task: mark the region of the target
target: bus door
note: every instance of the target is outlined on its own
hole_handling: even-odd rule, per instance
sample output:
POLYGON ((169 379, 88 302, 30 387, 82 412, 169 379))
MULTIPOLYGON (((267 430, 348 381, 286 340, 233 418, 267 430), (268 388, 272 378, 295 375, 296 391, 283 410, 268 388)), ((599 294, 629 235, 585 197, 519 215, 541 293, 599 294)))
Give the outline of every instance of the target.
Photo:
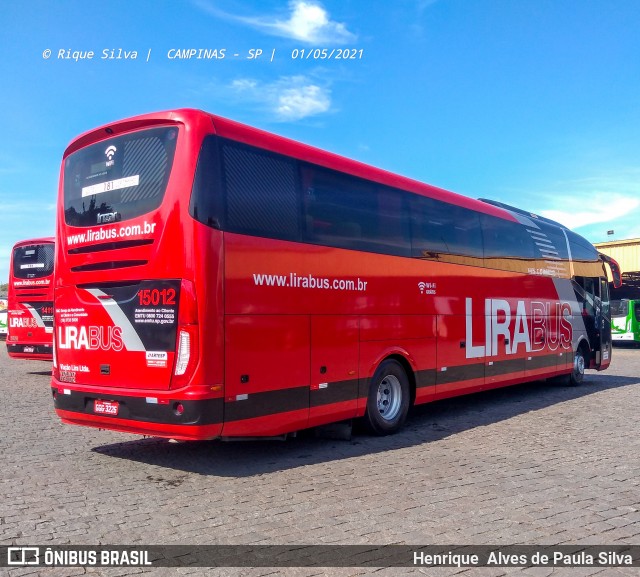
POLYGON ((600 347, 602 352, 600 362, 597 367, 601 370, 607 367, 611 361, 612 340, 611 325, 611 312, 609 286, 606 278, 600 278, 600 297, 602 306, 601 310, 600 325, 600 347))
POLYGON ((601 277, 575 277, 575 290, 584 326, 584 335, 587 339, 593 354, 592 360, 594 365, 590 368, 604 369, 609 365, 611 356, 610 301, 607 280, 601 277))

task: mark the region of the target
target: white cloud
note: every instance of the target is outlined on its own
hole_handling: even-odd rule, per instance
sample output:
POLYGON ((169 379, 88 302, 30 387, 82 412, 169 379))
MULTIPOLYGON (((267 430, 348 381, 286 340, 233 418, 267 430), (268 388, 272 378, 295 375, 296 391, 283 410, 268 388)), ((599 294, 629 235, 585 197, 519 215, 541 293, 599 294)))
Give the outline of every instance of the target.
POLYGON ((252 79, 237 79, 231 85, 231 89, 240 97, 263 106, 280 121, 295 121, 327 112, 331 107, 331 94, 329 89, 315 83, 304 76, 295 76, 291 77, 283 77, 273 83, 262 83, 252 79))
POLYGON ((609 192, 604 192, 582 196, 577 199, 565 198, 564 203, 568 208, 542 210, 540 215, 559 222, 572 229, 588 226, 594 224, 612 222, 624 217, 630 212, 640 207, 640 200, 636 197, 631 197, 609 192), (577 207, 572 210, 571 205, 577 207))
POLYGON ((329 13, 317 1, 294 0, 289 3, 290 14, 284 19, 263 16, 255 17, 238 16, 219 9, 206 0, 196 0, 195 4, 209 13, 217 17, 242 23, 261 30, 272 35, 293 39, 309 44, 337 44, 352 43, 357 40, 357 36, 349 31, 345 24, 331 20, 329 13))
POLYGON ((231 87, 236 90, 241 91, 251 90, 255 89, 257 85, 256 81, 248 79, 238 79, 233 81, 231 87))
POLYGON ((328 13, 320 4, 300 0, 290 3, 291 15, 287 21, 276 21, 272 24, 266 23, 265 27, 271 27, 281 35, 308 43, 331 43, 352 42, 356 39, 355 35, 348 31, 345 24, 331 21, 328 13))
MULTIPOLYGON (((604 172, 599 175, 559 182, 534 192, 530 190, 518 192, 519 201, 505 201, 558 222, 586 237, 593 242, 607 240, 607 230, 615 230, 616 238, 638 237, 640 204, 640 170, 633 168, 604 172)), ((515 198, 515 191, 511 191, 510 197, 515 198)))
POLYGON ((278 96, 278 103, 277 112, 281 119, 286 120, 298 120, 309 116, 313 116, 328 111, 331 103, 330 98, 326 90, 316 85, 306 85, 284 89, 278 96))

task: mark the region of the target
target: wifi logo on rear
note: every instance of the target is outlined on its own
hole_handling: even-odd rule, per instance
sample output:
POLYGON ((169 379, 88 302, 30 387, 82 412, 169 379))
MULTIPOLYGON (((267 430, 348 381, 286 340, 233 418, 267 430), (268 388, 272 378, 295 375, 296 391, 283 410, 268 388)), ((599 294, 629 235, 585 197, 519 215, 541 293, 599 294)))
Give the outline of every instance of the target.
POLYGON ((117 149, 114 145, 110 145, 105 151, 105 155, 107 156, 108 160, 112 160, 117 150, 117 149))
POLYGON ((105 150, 105 154, 107 157, 108 161, 112 161, 113 158, 117 150, 116 146, 111 145, 105 150))
POLYGON ((105 151, 105 154, 107 158, 106 165, 106 167, 110 167, 114 165, 115 161, 113 159, 117 150, 116 146, 113 145, 109 145, 105 151))

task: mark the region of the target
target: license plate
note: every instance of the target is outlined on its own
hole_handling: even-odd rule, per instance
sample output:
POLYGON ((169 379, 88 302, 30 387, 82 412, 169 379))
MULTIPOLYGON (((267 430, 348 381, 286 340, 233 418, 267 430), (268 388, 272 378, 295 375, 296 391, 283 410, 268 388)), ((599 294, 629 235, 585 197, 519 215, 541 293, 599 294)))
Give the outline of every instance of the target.
POLYGON ((119 405, 118 402, 99 400, 94 400, 94 413, 99 414, 104 414, 114 416, 118 414, 119 405))
POLYGON ((35 347, 29 346, 25 346, 23 350, 26 353, 34 353, 35 351, 35 347))

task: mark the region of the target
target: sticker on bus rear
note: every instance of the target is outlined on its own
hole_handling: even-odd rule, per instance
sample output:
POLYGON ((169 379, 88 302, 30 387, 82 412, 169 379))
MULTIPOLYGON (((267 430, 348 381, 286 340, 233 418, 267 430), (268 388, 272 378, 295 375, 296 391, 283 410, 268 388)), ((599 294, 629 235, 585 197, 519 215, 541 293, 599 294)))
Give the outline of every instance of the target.
POLYGON ((84 197, 93 195, 105 192, 127 188, 139 185, 139 175, 136 175, 113 180, 89 186, 81 188, 81 196, 84 197))
POLYGON ((166 351, 146 351, 146 361, 147 367, 167 368, 168 355, 166 351))
POLYGON ((172 279, 107 282, 91 285, 60 287, 56 296, 55 309, 56 352, 61 381, 88 384, 98 382, 103 386, 142 389, 166 389, 170 386, 176 351, 181 280, 172 279))
POLYGON ((11 328, 26 328, 31 329, 40 328, 44 328, 46 332, 51 333, 53 330, 53 324, 54 318, 52 301, 38 301, 34 302, 23 302, 18 305, 20 308, 10 311, 9 318, 11 328))
MULTIPOLYGON (((147 353, 164 354, 164 359, 157 357, 153 366, 168 366, 166 352, 175 350, 180 284, 178 280, 149 280, 120 286, 99 286, 84 289, 88 294, 83 306, 59 307, 57 311, 58 325, 58 342, 61 349, 118 351, 143 351, 147 353)), ((147 354, 147 363, 151 360, 147 354)))

